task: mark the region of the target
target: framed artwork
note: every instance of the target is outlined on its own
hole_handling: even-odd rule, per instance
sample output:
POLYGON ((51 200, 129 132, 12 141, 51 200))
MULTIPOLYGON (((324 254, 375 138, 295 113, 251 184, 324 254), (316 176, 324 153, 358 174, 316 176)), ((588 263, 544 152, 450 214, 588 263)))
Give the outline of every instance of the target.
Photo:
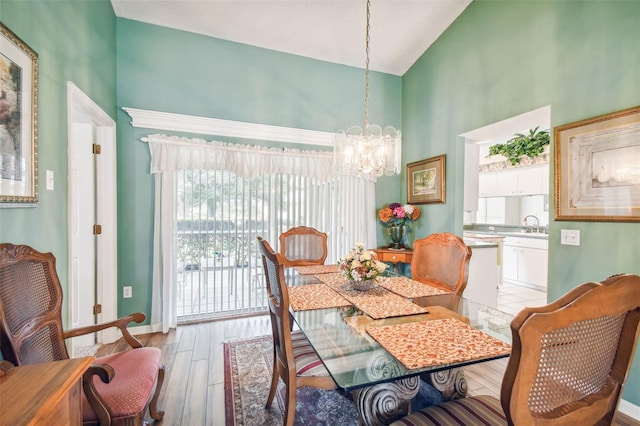
POLYGON ((407 164, 407 197, 409 205, 410 204, 445 203, 445 155, 438 156, 407 164))
POLYGON ((556 220, 633 222, 640 222, 640 106, 624 110, 556 127, 554 131, 555 155, 555 208, 556 220))
POLYGON ((15 203, 36 203, 38 194, 37 145, 38 55, 2 23, 0 23, 0 207, 7 207, 15 203))

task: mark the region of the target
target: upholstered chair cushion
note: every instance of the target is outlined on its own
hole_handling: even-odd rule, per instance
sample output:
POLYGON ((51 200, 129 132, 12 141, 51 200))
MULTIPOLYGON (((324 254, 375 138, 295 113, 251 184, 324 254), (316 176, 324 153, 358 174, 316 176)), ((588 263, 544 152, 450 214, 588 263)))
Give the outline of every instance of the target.
MULTIPOLYGON (((151 397, 158 373, 158 366, 160 362, 161 353, 160 349, 153 347, 145 347, 96 358, 94 364, 109 364, 115 369, 115 375, 109 384, 103 383, 98 377, 94 377, 94 383, 98 392, 104 399, 111 412, 112 418, 116 419, 142 412, 146 404, 151 397)), ((97 418, 83 392, 83 422, 97 421, 97 418)))
POLYGON ((296 372, 298 376, 329 376, 328 372, 305 336, 300 332, 298 331, 291 334, 293 353, 296 365, 296 372))
POLYGON ((419 426, 432 425, 449 426, 458 425, 462 426, 473 425, 480 425, 495 426, 508 425, 499 400, 490 396, 484 395, 482 396, 472 397, 449 401, 441 404, 432 406, 416 412, 391 424, 395 426, 419 426))

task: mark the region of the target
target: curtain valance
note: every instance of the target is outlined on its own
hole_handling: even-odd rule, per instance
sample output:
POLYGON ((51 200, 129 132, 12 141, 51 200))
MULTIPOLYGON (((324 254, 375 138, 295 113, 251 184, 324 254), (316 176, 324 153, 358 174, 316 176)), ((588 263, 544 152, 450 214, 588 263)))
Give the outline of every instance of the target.
POLYGON ((276 148, 228 143, 192 138, 154 134, 147 137, 151 154, 151 165, 150 170, 152 174, 172 171, 205 169, 214 170, 227 170, 238 176, 249 179, 270 174, 289 174, 312 177, 324 181, 334 180, 333 151, 318 151, 276 148))

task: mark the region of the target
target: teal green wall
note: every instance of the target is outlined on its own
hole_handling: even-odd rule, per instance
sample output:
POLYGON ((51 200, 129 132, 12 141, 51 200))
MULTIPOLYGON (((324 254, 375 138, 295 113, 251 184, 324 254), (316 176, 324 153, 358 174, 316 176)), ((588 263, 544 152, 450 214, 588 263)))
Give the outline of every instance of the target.
MULTIPOLYGON (((462 234, 464 152, 459 134, 547 105, 551 105, 551 127, 639 105, 640 103, 640 1, 489 1, 475 0, 455 22, 403 77, 403 102, 404 162, 410 162, 445 153, 447 157, 447 204, 424 206, 425 218, 413 225, 421 236, 446 230, 462 234)), ((601 279, 617 272, 640 273, 640 223, 553 222, 553 197, 550 197, 549 280, 548 298, 553 300, 582 282, 601 279), (559 245, 559 237, 561 228, 581 230, 581 243, 579 247, 559 245)), ((640 405, 640 352, 638 350, 623 398, 636 405, 640 405)), ((551 175, 550 191, 553 195, 554 179, 551 175)))
MULTIPOLYGON (((0 242, 28 244, 40 251, 54 253, 57 259, 57 269, 66 295, 68 271, 67 117, 67 81, 71 81, 89 96, 106 112, 115 119, 116 104, 115 17, 109 0, 81 1, 26 1, 0 0, 0 20, 39 55, 38 150, 39 202, 35 208, 0 209, 0 242), (47 191, 44 187, 46 169, 55 172, 55 191, 47 191)), ((66 308, 63 313, 66 321, 66 308)))
MULTIPOLYGON (((134 298, 120 299, 118 308, 121 315, 138 309, 148 313, 151 299, 154 184, 149 171, 150 158, 147 145, 139 141, 142 136, 159 131, 132 127, 128 115, 120 108, 129 107, 256 123, 333 132, 364 122, 364 70, 300 57, 124 19, 117 19, 118 131, 118 281, 120 285, 132 285, 134 298)), ((401 77, 372 72, 371 77, 370 114, 371 122, 399 127, 401 123, 401 77)), ((261 143, 257 141, 243 141, 252 144, 261 143)), ((205 139, 220 139, 204 135, 205 139)))

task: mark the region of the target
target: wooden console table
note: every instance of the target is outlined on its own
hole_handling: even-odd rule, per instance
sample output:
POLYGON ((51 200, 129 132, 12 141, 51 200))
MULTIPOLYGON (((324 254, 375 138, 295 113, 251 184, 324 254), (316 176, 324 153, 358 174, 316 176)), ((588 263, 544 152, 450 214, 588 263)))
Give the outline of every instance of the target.
POLYGON ((380 261, 392 263, 394 266, 394 271, 398 274, 398 263, 404 263, 409 264, 411 263, 412 255, 413 253, 411 249, 393 250, 385 247, 374 249, 380 261))
POLYGON ((82 412, 82 375, 93 362, 93 357, 81 358, 15 367, 11 368, 4 376, 0 377, 0 399, 2 406, 0 413, 0 425, 81 425, 83 417, 82 412))

